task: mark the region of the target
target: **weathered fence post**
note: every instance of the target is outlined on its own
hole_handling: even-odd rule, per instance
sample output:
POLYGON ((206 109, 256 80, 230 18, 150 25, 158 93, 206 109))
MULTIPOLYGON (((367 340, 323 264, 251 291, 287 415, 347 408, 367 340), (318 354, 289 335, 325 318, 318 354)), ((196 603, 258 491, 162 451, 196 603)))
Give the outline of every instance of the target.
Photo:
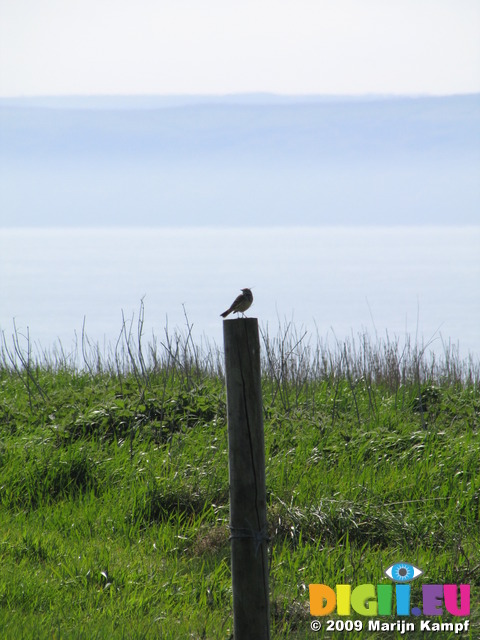
POLYGON ((257 318, 241 318, 223 321, 226 374, 229 457, 231 562, 232 576, 234 627, 234 640, 269 640, 269 599, 267 547, 268 539, 266 507, 265 460, 260 362, 260 348, 257 318))

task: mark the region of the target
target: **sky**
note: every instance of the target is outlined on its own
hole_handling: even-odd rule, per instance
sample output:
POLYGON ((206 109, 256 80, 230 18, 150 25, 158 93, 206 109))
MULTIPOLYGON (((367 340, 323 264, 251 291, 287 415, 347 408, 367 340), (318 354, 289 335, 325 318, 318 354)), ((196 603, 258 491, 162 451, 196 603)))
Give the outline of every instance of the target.
POLYGON ((480 92, 480 0, 0 0, 0 97, 56 95, 221 94, 264 92, 283 94, 416 94, 443 95, 480 92))

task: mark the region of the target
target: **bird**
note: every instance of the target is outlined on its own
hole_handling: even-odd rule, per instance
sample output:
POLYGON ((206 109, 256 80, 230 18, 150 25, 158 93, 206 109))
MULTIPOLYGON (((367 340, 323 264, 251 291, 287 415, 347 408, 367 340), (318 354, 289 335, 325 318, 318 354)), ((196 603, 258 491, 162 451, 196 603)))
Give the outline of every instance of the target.
POLYGON ((225 319, 231 312, 238 313, 242 313, 244 316, 244 313, 251 305, 253 301, 253 296, 252 291, 248 288, 241 289, 242 293, 236 298, 232 304, 229 309, 228 309, 220 315, 225 319))

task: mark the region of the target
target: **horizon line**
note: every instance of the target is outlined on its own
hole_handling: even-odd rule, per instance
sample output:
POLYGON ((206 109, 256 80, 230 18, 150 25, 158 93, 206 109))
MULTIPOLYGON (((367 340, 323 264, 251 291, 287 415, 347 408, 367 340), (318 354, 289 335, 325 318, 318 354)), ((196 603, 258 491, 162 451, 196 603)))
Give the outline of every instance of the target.
POLYGON ((480 96, 480 90, 472 91, 446 93, 442 92, 398 92, 339 92, 310 92, 289 93, 269 91, 208 92, 203 93, 191 92, 153 93, 144 92, 122 93, 42 93, 0 95, 0 100, 41 99, 101 98, 105 99, 114 98, 154 98, 167 99, 172 98, 176 99, 183 98, 204 98, 208 99, 215 98, 259 98, 263 97, 289 99, 305 98, 309 99, 316 98, 368 98, 421 98, 473 96, 480 96))

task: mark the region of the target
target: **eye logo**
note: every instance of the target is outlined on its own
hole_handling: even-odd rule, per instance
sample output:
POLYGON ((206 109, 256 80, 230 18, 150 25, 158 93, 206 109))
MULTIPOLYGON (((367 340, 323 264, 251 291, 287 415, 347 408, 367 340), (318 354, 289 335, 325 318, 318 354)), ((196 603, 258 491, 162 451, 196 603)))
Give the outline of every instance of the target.
POLYGON ((384 573, 392 580, 398 583, 406 583, 412 581, 423 573, 420 569, 408 563, 402 562, 391 565, 384 573))

